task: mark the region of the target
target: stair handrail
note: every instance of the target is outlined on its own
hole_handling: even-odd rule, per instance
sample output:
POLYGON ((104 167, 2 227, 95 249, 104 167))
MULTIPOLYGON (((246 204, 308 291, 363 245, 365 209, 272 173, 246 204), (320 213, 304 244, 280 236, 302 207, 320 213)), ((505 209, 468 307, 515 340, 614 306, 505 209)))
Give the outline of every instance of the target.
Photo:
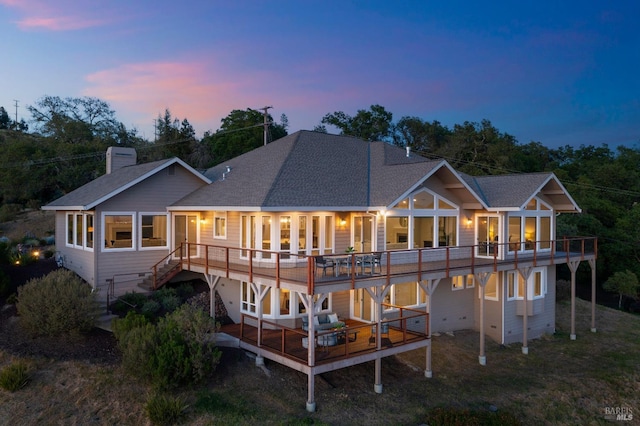
POLYGON ((161 264, 168 264, 169 262, 176 252, 180 251, 180 262, 182 262, 183 244, 185 243, 181 243, 180 246, 175 249, 155 264, 152 267, 153 285, 153 289, 156 290, 157 288, 157 280, 158 266, 161 264))

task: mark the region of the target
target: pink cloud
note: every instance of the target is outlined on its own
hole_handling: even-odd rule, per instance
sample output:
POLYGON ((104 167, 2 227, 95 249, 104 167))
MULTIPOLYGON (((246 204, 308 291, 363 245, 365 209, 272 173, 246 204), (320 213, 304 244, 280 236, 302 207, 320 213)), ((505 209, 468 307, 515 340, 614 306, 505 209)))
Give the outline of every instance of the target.
POLYGON ((30 30, 39 29, 53 31, 69 31, 95 27, 104 25, 113 20, 111 18, 103 18, 108 15, 104 9, 95 8, 95 5, 88 5, 73 1, 65 1, 57 2, 53 8, 50 2, 39 0, 0 0, 0 4, 17 10, 23 17, 15 21, 18 27, 23 30, 30 30))
POLYGON ((130 117, 136 117, 136 127, 145 126, 168 108, 174 118, 187 118, 193 126, 199 123, 203 130, 216 128, 220 118, 225 117, 233 109, 244 109, 248 99, 243 95, 240 85, 232 82, 233 78, 227 78, 210 70, 201 63, 150 62, 129 64, 91 74, 85 78, 92 85, 84 91, 84 95, 96 97, 108 101, 117 112, 130 117))

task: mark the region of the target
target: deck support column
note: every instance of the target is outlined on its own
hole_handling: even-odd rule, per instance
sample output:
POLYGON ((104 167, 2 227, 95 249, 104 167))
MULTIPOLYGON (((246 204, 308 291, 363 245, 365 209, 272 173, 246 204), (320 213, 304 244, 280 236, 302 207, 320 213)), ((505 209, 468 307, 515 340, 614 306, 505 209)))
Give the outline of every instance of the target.
MULTIPOLYGON (((432 297, 441 279, 435 279, 423 280, 418 283, 421 288, 427 295, 426 311, 427 315, 427 320, 425 325, 427 328, 426 332, 429 339, 431 340, 432 334, 431 314, 432 306, 432 297)), ((430 343, 425 349, 426 353, 426 364, 424 374, 426 378, 433 378, 432 365, 432 340, 430 343)))
POLYGON ((575 321, 575 316, 576 280, 576 274, 580 261, 569 261, 567 265, 570 269, 571 273, 571 325, 570 340, 576 340, 575 321))
POLYGON ((204 274, 205 278, 210 290, 210 316, 214 321, 215 325, 215 290, 220 279, 220 276, 216 276, 208 274, 204 274))
POLYGON ((595 259, 589 259, 589 264, 591 268, 591 288, 592 292, 591 309, 591 332, 595 333, 596 331, 595 317, 596 305, 596 263, 595 259))
POLYGON ((526 268, 519 268, 518 271, 525 283, 524 287, 523 302, 523 340, 522 353, 526 355, 528 354, 528 292, 529 284, 528 282, 532 272, 531 266, 526 268))
POLYGON ((479 352, 478 361, 479 359, 479 364, 484 366, 486 365, 485 342, 485 326, 484 315, 485 291, 485 287, 491 274, 487 272, 483 272, 481 273, 476 273, 475 277, 480 289, 479 322, 480 333, 479 352))
MULTIPOLYGON (((315 375, 312 368, 308 375, 308 396, 306 404, 306 410, 309 412, 316 412, 316 404, 314 395, 315 389, 315 375)), ((311 347, 311 345, 308 346, 311 347)))
POLYGON ((383 386, 381 382, 381 357, 380 359, 379 357, 375 359, 375 377, 374 390, 377 394, 381 394, 383 391, 383 386))
MULTIPOLYGON (((381 349, 381 332, 382 306, 385 296, 391 288, 391 286, 387 284, 384 285, 365 289, 371 297, 375 304, 376 335, 376 349, 379 353, 381 349)), ((375 360, 374 370, 375 368, 374 391, 379 394, 382 393, 383 387, 381 380, 381 370, 382 366, 380 357, 378 356, 375 360)))

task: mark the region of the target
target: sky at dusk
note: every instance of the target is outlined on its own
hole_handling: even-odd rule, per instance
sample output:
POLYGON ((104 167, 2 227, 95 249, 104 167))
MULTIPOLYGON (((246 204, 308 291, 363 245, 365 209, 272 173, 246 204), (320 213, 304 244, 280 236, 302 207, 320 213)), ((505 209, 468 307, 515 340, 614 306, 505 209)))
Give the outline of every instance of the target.
POLYGON ((537 141, 548 147, 594 145, 640 147, 640 1, 630 1, 416 1, 262 1, 72 0, 0 0, 0 103, 14 119, 18 99, 18 119, 31 119, 26 107, 46 95, 63 97, 95 97, 108 102, 126 128, 136 127, 140 135, 152 141, 154 120, 168 108, 174 118, 187 118, 200 138, 205 131, 215 131, 231 110, 274 106, 269 112, 277 122, 283 113, 289 118, 289 133, 317 126, 325 114, 340 111, 352 115, 377 103, 393 114, 394 122, 407 115, 449 126, 488 118, 497 129, 515 136, 521 144, 537 141))

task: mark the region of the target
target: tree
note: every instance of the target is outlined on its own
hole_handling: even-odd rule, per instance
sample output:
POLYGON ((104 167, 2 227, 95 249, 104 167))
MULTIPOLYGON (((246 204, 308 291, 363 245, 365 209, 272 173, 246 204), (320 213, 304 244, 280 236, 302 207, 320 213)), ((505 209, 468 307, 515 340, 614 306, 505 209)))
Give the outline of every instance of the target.
POLYGON ((355 116, 352 117, 341 111, 327 114, 322 118, 321 123, 335 126, 341 130, 341 134, 348 135, 371 141, 391 141, 393 132, 392 113, 386 111, 385 108, 379 105, 371 105, 370 110, 358 110, 355 116))
MULTIPOLYGON (((219 130, 214 133, 206 133, 203 140, 210 148, 213 158, 213 164, 218 164, 259 147, 264 144, 264 117, 263 112, 249 108, 246 110, 234 110, 226 117, 221 120, 222 124, 219 130)), ((273 123, 273 118, 267 113, 267 122, 270 123, 268 130, 268 141, 279 139, 287 135, 288 118, 283 113, 280 124, 273 123)))
POLYGON ((423 155, 437 155, 447 144, 452 134, 451 130, 439 122, 434 120, 432 123, 425 121, 418 117, 412 117, 406 116, 401 118, 395 126, 393 140, 395 145, 412 148, 411 150, 423 155))
POLYGON ((4 107, 0 106, 0 129, 8 129, 10 128, 11 120, 7 112, 4 107))
POLYGON ((121 124, 115 118, 115 113, 106 102, 94 97, 72 98, 62 98, 55 96, 45 96, 36 102, 36 106, 26 106, 32 116, 32 121, 35 125, 35 130, 45 136, 49 136, 57 140, 75 144, 90 141, 96 138, 106 143, 120 143, 117 138, 120 133, 121 124))
POLYGON ((640 284, 636 275, 632 272, 628 270, 615 272, 603 285, 603 288, 608 291, 619 293, 619 309, 621 309, 623 296, 634 298, 637 298, 640 284))
POLYGON ((177 118, 172 117, 171 111, 167 108, 164 113, 164 117, 159 115, 156 121, 156 129, 157 137, 155 143, 159 148, 153 155, 154 159, 177 157, 185 161, 189 161, 197 143, 194 129, 186 118, 181 121, 177 118))

